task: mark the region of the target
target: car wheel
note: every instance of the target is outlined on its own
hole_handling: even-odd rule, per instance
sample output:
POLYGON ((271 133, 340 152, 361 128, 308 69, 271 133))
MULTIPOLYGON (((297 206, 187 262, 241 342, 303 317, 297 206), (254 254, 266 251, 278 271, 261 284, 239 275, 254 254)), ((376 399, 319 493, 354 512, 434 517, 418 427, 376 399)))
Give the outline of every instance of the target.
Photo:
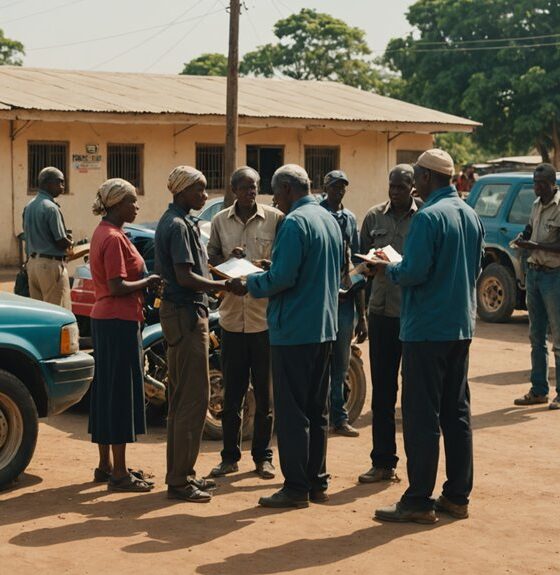
POLYGON ((6 486, 16 479, 25 470, 33 455, 36 445, 38 430, 38 415, 34 400, 25 385, 17 378, 4 370, 0 370, 0 487, 6 486))
POLYGON ((365 402, 367 382, 363 366, 363 362, 360 356, 361 352, 358 347, 353 345, 345 385, 345 395, 346 401, 345 405, 348 415, 348 420, 351 425, 360 415, 365 402))
POLYGON ((494 323, 507 322, 511 316, 515 308, 516 296, 517 289, 514 275, 507 267, 497 263, 490 263, 483 271, 477 282, 477 300, 478 314, 481 319, 485 321, 494 323))

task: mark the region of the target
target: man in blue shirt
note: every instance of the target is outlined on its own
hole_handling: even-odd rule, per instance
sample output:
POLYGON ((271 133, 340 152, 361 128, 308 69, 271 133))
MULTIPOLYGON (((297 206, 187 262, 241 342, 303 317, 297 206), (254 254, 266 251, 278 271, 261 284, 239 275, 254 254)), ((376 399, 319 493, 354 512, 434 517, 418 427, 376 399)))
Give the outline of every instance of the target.
POLYGON ((64 174, 55 167, 45 167, 38 175, 38 193, 26 206, 23 213, 23 223, 28 261, 27 266, 30 294, 32 298, 71 309, 69 276, 66 265, 68 249, 72 246, 71 238, 65 226, 60 207, 54 200, 65 191, 65 181, 64 174))
POLYGON ((375 517, 381 520, 402 522, 433 523, 438 521, 433 508, 461 519, 468 518, 468 506, 473 478, 472 434, 470 419, 470 397, 467 379, 469 348, 474 331, 476 310, 475 287, 480 270, 483 250, 483 228, 475 212, 461 200, 455 188, 450 184, 454 169, 453 159, 443 150, 435 149, 422 153, 414 167, 415 187, 425 203, 412 220, 405 244, 402 263, 381 262, 390 281, 402 287, 401 327, 403 382, 402 400, 403 428, 409 486, 399 502, 392 506, 376 510, 375 517), (443 486, 443 493, 436 502, 432 498, 438 468, 440 428, 444 437, 447 479, 443 486))
POLYGON ((336 339, 338 296, 343 258, 343 243, 339 226, 331 215, 323 209, 310 193, 309 177, 302 167, 294 165, 285 165, 277 170, 272 179, 272 187, 278 207, 287 215, 280 225, 273 247, 270 271, 249 275, 245 285, 242 280, 233 280, 231 290, 240 295, 246 290, 255 298, 269 297, 267 316, 270 337, 276 423, 280 464, 285 479, 283 488, 271 496, 261 498, 258 504, 268 507, 308 507, 310 499, 316 502, 327 501, 328 476, 326 472, 326 453, 328 430, 328 366, 332 343, 336 339))
MULTIPOLYGON (((351 437, 359 436, 358 430, 351 426, 348 420, 348 413, 345 407, 344 387, 350 359, 351 347, 355 324, 359 343, 363 342, 367 337, 367 321, 365 315, 365 290, 361 289, 357 290, 352 289, 339 295, 338 316, 338 328, 337 337, 334 343, 330 363, 330 418, 336 434, 351 437), (357 325, 355 319, 357 310, 358 314, 357 325)), ((335 170, 326 174, 324 178, 324 189, 327 197, 320 203, 336 220, 341 230, 344 244, 344 257, 341 281, 341 288, 345 291, 351 287, 350 271, 354 266, 352 262, 352 256, 358 252, 360 248, 356 217, 351 211, 345 208, 342 203, 350 181, 342 170, 335 170)))

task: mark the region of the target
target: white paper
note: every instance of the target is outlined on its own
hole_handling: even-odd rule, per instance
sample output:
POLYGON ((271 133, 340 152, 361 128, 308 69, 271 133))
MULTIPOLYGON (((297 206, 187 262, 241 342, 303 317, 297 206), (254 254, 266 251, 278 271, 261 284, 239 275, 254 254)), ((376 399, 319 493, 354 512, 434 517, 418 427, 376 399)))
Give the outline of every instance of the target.
POLYGON ((236 278, 243 277, 258 272, 262 272, 263 270, 252 263, 247 259, 243 258, 236 258, 234 257, 217 266, 212 269, 224 277, 231 278, 236 278))
POLYGON ((375 254, 382 251, 387 257, 390 263, 398 263, 402 261, 402 256, 394 249, 389 245, 382 248, 373 248, 366 254, 356 254, 356 256, 368 262, 375 263, 375 261, 381 259, 375 254))

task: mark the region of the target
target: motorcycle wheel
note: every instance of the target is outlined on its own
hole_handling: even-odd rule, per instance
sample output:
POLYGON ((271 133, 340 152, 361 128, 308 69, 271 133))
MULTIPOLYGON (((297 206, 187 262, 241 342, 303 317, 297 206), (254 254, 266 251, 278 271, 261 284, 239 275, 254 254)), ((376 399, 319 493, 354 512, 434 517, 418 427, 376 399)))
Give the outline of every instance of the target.
POLYGON ((351 425, 360 415, 365 402, 367 382, 363 366, 363 362, 361 358, 361 350, 353 344, 351 354, 348 371, 345 384, 345 395, 346 401, 345 406, 348 413, 348 420, 351 425))

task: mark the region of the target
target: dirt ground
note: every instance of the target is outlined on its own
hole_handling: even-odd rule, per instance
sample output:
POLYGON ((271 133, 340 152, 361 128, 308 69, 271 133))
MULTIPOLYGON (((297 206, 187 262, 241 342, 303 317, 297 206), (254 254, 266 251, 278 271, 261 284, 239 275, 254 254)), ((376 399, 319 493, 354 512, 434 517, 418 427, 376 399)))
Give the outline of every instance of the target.
MULTIPOLYGON (((366 407, 356 426, 362 431, 359 438, 330 437, 327 467, 332 475, 329 504, 311 506, 307 509, 280 512, 258 508, 257 499, 279 487, 281 478, 267 482, 255 476, 247 444, 238 474, 222 479, 211 504, 199 505, 167 501, 164 488, 165 448, 163 428, 157 428, 129 450, 130 464, 156 473, 157 487, 151 494, 109 494, 104 486, 90 483, 97 454, 86 433, 86 415, 71 412, 41 422, 37 451, 29 468, 16 487, 0 494, 0 573, 35 574, 39 568, 45 573, 196 573, 202 575, 251 575, 284 573, 359 574, 370 573, 537 574, 560 573, 560 467, 560 413, 542 407, 514 408, 511 401, 527 390, 529 359, 526 314, 518 314, 509 325, 480 324, 472 349, 470 374, 475 434, 475 483, 469 520, 458 521, 443 517, 435 526, 384 524, 371 520, 374 508, 397 501, 407 482, 403 456, 398 470, 403 480, 400 484, 358 485, 357 476, 369 467, 370 435, 370 410, 366 407)), ((197 468, 202 475, 218 462, 220 443, 206 441, 197 468)), ((444 465, 441 461, 437 490, 443 481, 444 465)), ((399 449, 402 456, 402 438, 399 430, 399 449)))

